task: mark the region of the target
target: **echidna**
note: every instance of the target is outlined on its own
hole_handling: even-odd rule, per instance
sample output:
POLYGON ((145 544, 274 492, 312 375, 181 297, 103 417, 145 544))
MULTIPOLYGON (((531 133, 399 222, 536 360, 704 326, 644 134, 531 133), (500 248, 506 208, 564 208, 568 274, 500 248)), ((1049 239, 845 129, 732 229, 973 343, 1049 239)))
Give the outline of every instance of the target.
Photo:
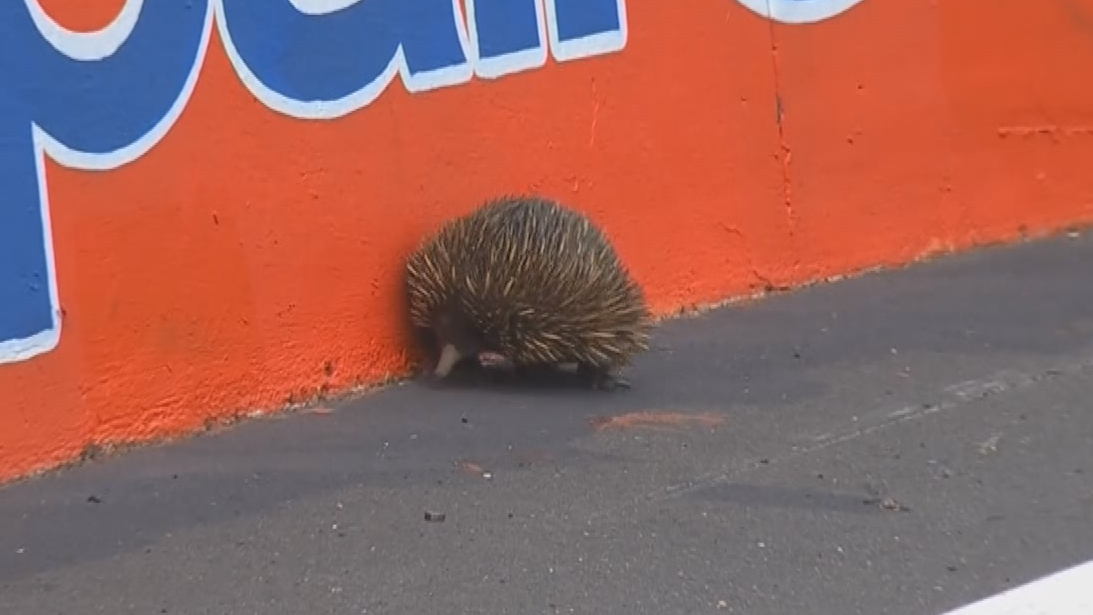
POLYGON ((643 291, 627 272, 605 234, 583 215, 552 200, 535 196, 505 196, 489 201, 471 213, 451 221, 426 240, 408 259, 406 280, 411 324, 433 334, 438 354, 433 376, 444 379, 459 360, 474 357, 481 365, 514 367, 575 365, 600 388, 626 387, 630 384, 612 371, 629 363, 632 356, 648 348, 650 320, 643 291))

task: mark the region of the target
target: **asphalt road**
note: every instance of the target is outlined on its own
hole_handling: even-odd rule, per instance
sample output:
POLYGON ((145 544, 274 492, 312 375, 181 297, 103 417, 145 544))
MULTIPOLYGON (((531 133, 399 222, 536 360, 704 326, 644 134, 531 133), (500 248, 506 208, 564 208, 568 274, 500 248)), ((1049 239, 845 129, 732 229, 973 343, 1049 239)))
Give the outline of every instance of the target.
POLYGON ((912 268, 828 284, 667 323, 658 330, 654 347, 629 374, 635 388, 610 394, 564 386, 457 385, 442 390, 411 382, 317 411, 249 421, 222 432, 166 446, 140 449, 0 490, 0 603, 4 614, 176 613, 181 614, 642 614, 735 613, 761 615, 937 615, 1093 557, 1093 238, 1074 236, 954 257, 912 268))

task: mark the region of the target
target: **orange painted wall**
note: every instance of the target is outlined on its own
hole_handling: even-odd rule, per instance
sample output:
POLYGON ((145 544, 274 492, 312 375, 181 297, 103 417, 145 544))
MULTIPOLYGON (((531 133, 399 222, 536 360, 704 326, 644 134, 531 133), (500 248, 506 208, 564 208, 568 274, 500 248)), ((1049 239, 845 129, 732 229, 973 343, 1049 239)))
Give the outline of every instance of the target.
MULTIPOLYGON (((83 171, 45 164, 64 329, 56 349, 24 361, 0 364, 0 480, 70 461, 90 444, 138 441, 183 433, 212 420, 406 373, 409 359, 401 312, 401 259, 428 229, 502 191, 537 191, 566 200, 603 223, 660 312, 758 290, 768 284, 789 285, 875 265, 904 263, 929 251, 962 248, 1093 219, 1093 0, 1015 0, 987 4, 952 0, 866 0, 837 16, 811 25, 776 23, 731 0, 629 1, 627 46, 618 52, 410 95, 397 78, 376 101, 346 116, 328 121, 301 120, 273 112, 246 91, 214 30, 195 91, 167 136, 140 159, 111 171, 83 171)), ((124 1, 41 1, 47 12, 68 28, 91 31, 110 22, 124 1)))

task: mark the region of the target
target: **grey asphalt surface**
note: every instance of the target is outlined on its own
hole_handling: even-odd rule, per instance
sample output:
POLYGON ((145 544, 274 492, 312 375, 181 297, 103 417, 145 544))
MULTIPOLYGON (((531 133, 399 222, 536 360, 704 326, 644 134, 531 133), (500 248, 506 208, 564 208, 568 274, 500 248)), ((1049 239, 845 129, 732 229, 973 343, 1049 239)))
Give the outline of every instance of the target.
POLYGON ((1006 248, 997 248, 783 294, 665 323, 656 333, 655 346, 629 374, 635 388, 610 394, 567 386, 455 383, 442 389, 411 382, 330 406, 331 413, 299 413, 245 422, 213 435, 129 452, 0 490, 0 608, 4 614, 176 613, 181 614, 646 614, 731 613, 934 615, 1093 557, 1093 237, 1069 236, 1006 248), (426 522, 425 511, 444 513, 444 522, 426 522), (662 420, 642 426, 638 412, 662 420))

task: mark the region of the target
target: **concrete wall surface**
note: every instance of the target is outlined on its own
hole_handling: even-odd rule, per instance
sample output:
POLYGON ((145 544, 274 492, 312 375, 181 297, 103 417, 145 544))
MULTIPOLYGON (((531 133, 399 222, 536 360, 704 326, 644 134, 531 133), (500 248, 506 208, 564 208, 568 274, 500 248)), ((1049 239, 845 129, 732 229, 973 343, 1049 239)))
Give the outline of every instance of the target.
POLYGON ((406 373, 410 360, 401 293, 402 259, 427 230, 503 192, 539 192, 583 210, 604 225, 659 313, 780 286, 1093 221, 1093 0, 687 0, 83 0, 6 0, 0 3, 0 440, 0 481, 76 459, 88 447, 179 435, 216 420, 406 373))

